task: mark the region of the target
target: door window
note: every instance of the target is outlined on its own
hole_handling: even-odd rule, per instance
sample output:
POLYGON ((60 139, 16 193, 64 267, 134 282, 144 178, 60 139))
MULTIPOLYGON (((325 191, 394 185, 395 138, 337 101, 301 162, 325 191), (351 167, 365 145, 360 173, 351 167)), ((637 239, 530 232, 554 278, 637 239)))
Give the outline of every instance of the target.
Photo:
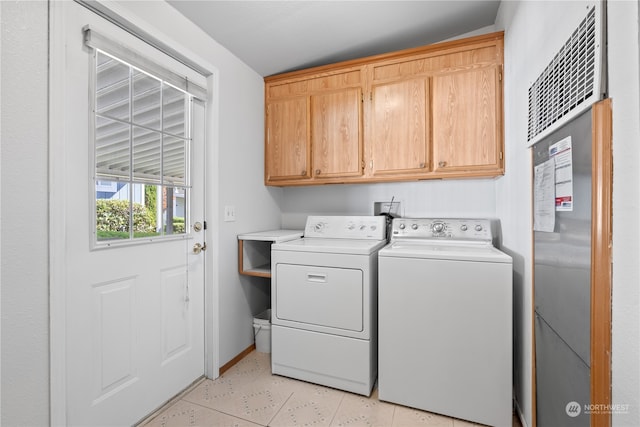
POLYGON ((186 231, 185 224, 188 220, 189 172, 192 96, 161 79, 100 50, 95 49, 94 107, 94 144, 95 240, 98 246, 109 246, 115 242, 126 242, 185 236, 186 231))

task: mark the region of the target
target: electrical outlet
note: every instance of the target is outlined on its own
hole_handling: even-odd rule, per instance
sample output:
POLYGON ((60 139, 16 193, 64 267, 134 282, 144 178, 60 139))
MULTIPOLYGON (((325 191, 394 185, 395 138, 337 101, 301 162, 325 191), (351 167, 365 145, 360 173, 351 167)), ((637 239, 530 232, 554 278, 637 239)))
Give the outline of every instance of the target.
POLYGON ((235 206, 228 205, 224 207, 224 221, 227 222, 232 222, 236 220, 235 206))

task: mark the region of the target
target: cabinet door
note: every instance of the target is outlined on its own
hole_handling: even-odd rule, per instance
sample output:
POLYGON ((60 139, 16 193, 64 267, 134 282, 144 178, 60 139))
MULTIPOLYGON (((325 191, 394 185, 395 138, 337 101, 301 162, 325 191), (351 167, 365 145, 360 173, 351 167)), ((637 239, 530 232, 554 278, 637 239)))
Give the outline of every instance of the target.
POLYGON ((324 178, 350 176, 358 176, 362 174, 362 152, 361 111, 362 97, 360 88, 353 88, 335 92, 311 96, 311 129, 313 153, 313 177, 318 178, 324 178))
POLYGON ((474 69, 433 76, 433 146, 434 168, 435 172, 479 171, 502 170, 502 133, 499 73, 498 65, 474 69))
POLYGON ((372 116, 370 144, 370 162, 368 166, 373 175, 420 173, 429 171, 429 91, 428 78, 415 79, 389 83, 374 86, 372 90, 372 116))
POLYGON ((266 123, 267 137, 265 151, 265 182, 270 182, 294 179, 305 179, 311 177, 310 162, 309 107, 308 96, 272 101, 267 104, 266 123))

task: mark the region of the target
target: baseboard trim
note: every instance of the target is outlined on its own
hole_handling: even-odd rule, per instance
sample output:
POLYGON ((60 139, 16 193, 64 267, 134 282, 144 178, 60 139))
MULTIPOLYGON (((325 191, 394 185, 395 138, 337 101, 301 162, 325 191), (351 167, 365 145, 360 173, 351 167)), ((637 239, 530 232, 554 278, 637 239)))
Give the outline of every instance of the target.
POLYGON ((248 347, 228 362, 219 368, 219 375, 221 375, 232 367, 254 350, 256 349, 256 347, 255 343, 248 347))

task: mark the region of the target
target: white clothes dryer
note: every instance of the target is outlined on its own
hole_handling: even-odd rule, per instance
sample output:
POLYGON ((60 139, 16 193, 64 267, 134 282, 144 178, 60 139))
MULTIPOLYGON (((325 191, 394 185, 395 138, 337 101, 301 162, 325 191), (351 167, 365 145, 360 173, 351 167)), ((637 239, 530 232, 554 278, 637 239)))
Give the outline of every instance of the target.
POLYGON ((304 238, 272 245, 272 373, 278 374, 369 396, 377 374, 377 252, 387 243, 384 216, 310 216, 307 220, 304 238))
POLYGON ((379 252, 379 364, 378 389, 379 399, 487 425, 504 426, 512 424, 512 259, 492 245, 491 221, 471 219, 417 219, 395 218, 392 225, 391 244, 379 252))

